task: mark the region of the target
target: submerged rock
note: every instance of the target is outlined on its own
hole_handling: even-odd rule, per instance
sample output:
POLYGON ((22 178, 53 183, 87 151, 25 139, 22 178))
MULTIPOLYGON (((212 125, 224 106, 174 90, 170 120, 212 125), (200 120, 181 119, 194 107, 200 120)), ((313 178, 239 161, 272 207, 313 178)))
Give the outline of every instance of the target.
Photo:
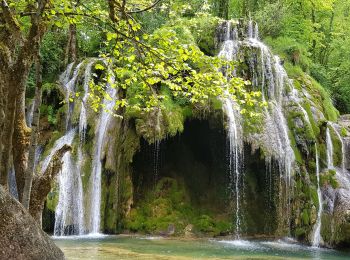
POLYGON ((12 197, 1 187, 0 188, 0 259, 39 259, 43 260, 45 259, 54 260, 65 259, 64 255, 62 252, 54 243, 45 232, 43 232, 36 222, 27 211, 23 208, 21 204, 12 197))

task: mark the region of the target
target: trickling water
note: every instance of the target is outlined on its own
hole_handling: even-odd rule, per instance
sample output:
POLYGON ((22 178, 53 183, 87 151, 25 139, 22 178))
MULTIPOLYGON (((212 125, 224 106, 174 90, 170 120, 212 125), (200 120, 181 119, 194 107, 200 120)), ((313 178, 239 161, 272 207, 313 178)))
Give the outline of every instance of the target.
MULTIPOLYGON (((289 137, 289 131, 286 118, 283 113, 283 96, 292 83, 288 77, 286 72, 281 63, 280 59, 272 54, 268 47, 259 40, 258 25, 252 21, 249 21, 247 31, 246 39, 238 39, 237 28, 231 28, 231 22, 227 21, 224 25, 224 31, 225 35, 219 55, 227 60, 237 60, 238 54, 242 46, 248 47, 254 51, 256 55, 251 55, 248 59, 249 70, 252 86, 262 91, 262 97, 263 101, 269 101, 269 106, 264 109, 264 113, 265 127, 263 135, 255 138, 263 141, 271 154, 266 156, 266 163, 271 165, 272 158, 278 162, 278 168, 281 178, 285 184, 284 195, 280 195, 285 199, 284 204, 285 210, 289 213, 281 215, 287 218, 288 225, 291 223, 289 218, 291 209, 290 205, 292 192, 292 175, 295 158, 289 137)), ((237 121, 237 116, 234 109, 237 105, 229 100, 224 101, 225 110, 228 117, 229 124, 233 129, 228 133, 233 136, 232 141, 230 141, 232 147, 231 156, 239 158, 235 150, 238 146, 233 143, 239 139, 242 143, 242 138, 234 135, 237 131, 236 127, 240 125, 237 121), (228 108, 229 106, 233 107, 230 114, 228 108)), ((242 176, 243 172, 238 172, 238 176, 242 176)), ((272 167, 267 167, 271 171, 270 176, 272 171, 272 167)), ((235 167, 232 172, 236 172, 235 167)), ((241 210, 238 204, 238 210, 241 210)), ((235 190, 239 190, 238 186, 235 190)), ((238 217, 238 224, 240 220, 238 217)))
MULTIPOLYGON (((61 83, 63 86, 66 92, 65 94, 66 96, 66 102, 68 105, 68 109, 66 117, 66 129, 70 129, 71 127, 71 121, 70 123, 71 118, 74 108, 74 102, 71 102, 71 98, 74 96, 75 92, 76 81, 78 77, 80 68, 81 67, 83 63, 79 63, 81 64, 78 64, 74 71, 72 78, 67 82, 65 77, 61 77, 63 78, 63 81, 61 83)), ((63 74, 69 76, 68 72, 66 72, 63 74)), ((67 70, 67 71, 70 69, 70 65, 67 70)))
POLYGON ((89 85, 91 78, 91 70, 95 60, 92 60, 87 64, 84 75, 84 83, 83 87, 84 91, 84 95, 81 103, 81 107, 79 121, 79 135, 82 143, 83 142, 85 141, 86 130, 87 128, 87 121, 86 106, 88 101, 89 93, 89 85))
POLYGON ((55 214, 55 221, 54 234, 55 236, 72 235, 80 235, 84 233, 84 227, 82 201, 82 191, 81 180, 77 166, 74 162, 71 152, 67 152, 63 157, 62 162, 62 169, 59 176, 59 199, 55 214))
MULTIPOLYGON (((58 236, 69 234, 82 234, 83 221, 82 220, 83 212, 81 212, 81 206, 82 202, 79 194, 82 190, 79 185, 80 176, 77 176, 77 170, 73 162, 71 152, 67 152, 62 159, 62 169, 58 180, 60 189, 59 199, 55 214, 55 221, 54 234, 58 236)), ((76 133, 76 129, 68 130, 65 135, 56 141, 50 153, 43 161, 41 168, 41 172, 44 174, 54 154, 65 145, 72 145, 76 133)))
POLYGON ((18 196, 17 184, 16 180, 15 171, 13 164, 13 162, 10 171, 8 175, 9 191, 12 196, 18 200, 19 199, 18 196))
MULTIPOLYGON (((238 111, 234 108, 238 107, 230 97, 228 92, 226 92, 227 97, 224 100, 224 104, 223 108, 227 116, 228 130, 229 154, 229 168, 230 184, 230 188, 235 197, 236 203, 235 207, 236 209, 235 216, 236 220, 235 227, 235 233, 238 239, 241 231, 241 195, 241 184, 243 180, 242 171, 241 173, 242 165, 242 160, 241 162, 243 143, 243 139, 241 135, 242 131, 238 111)), ((231 30, 231 22, 226 22, 226 35, 219 56, 229 61, 237 60, 237 54, 239 49, 237 29, 231 30)))
POLYGON ((327 156, 327 167, 328 169, 332 169, 334 168, 333 161, 333 145, 330 133, 329 127, 327 127, 326 132, 326 138, 327 156))
MULTIPOLYGON (((85 104, 87 102, 90 77, 92 65, 95 60, 91 60, 86 66, 84 76, 84 90, 85 92, 81 106, 79 122, 79 141, 77 161, 74 160, 71 152, 66 153, 63 158, 62 171, 59 177, 59 201, 56 210, 55 226, 54 233, 56 236, 67 235, 81 235, 85 233, 86 228, 84 218, 83 188, 81 176, 81 170, 83 166, 85 158, 82 149, 82 145, 85 140, 85 133, 87 124, 85 104)), ((67 135, 69 136, 69 140, 65 140, 67 144, 71 145, 76 134, 76 130, 70 130, 71 126, 71 116, 75 103, 69 100, 70 96, 74 94, 75 90, 75 86, 82 63, 80 63, 75 69, 71 79, 71 72, 73 68, 73 64, 70 64, 65 72, 60 77, 61 83, 65 90, 69 108, 67 113, 66 124, 67 135)), ((50 153, 54 154, 57 150, 53 149, 50 153)), ((66 143, 63 142, 58 149, 66 143)))
POLYGON ((159 176, 160 158, 160 145, 161 141, 157 140, 156 139, 154 144, 153 161, 153 166, 154 182, 156 186, 159 176))
POLYGON ((115 82, 113 77, 111 84, 107 87, 107 91, 110 98, 106 98, 103 102, 102 109, 97 125, 96 138, 92 166, 92 173, 90 179, 90 191, 91 201, 89 231, 91 233, 100 233, 100 222, 101 216, 100 212, 101 204, 101 185, 102 163, 102 157, 104 142, 108 127, 111 120, 113 116, 111 111, 113 111, 114 106, 117 93, 116 89, 110 86, 115 82))
POLYGON ((338 138, 341 143, 342 155, 342 172, 345 173, 346 173, 345 165, 346 151, 345 145, 343 139, 340 134, 336 126, 332 123, 330 123, 330 125, 336 134, 338 138))
POLYGON ((253 21, 254 20, 249 20, 248 25, 248 29, 247 34, 248 38, 253 39, 259 40, 257 39, 259 39, 259 35, 258 24, 253 21))
POLYGON ((243 138, 240 134, 241 130, 234 110, 235 105, 231 99, 225 98, 224 109, 227 115, 228 121, 228 130, 229 152, 229 173, 231 185, 232 183, 235 186, 230 188, 234 190, 236 202, 236 209, 235 216, 236 220, 235 227, 235 233, 238 239, 241 231, 241 195, 241 184, 243 180, 242 171, 242 160, 241 162, 243 144, 242 143, 243 138))
POLYGON ((34 105, 35 101, 34 99, 30 105, 29 104, 28 110, 26 114, 26 123, 29 128, 30 126, 31 128, 33 119, 34 113, 34 105))
POLYGON ((41 172, 44 174, 52 158, 56 152, 62 148, 65 144, 70 145, 72 144, 75 134, 75 129, 73 129, 71 130, 66 132, 66 134, 57 140, 54 145, 49 154, 43 161, 41 167, 41 172))
POLYGON ((317 184, 317 188, 318 202, 319 206, 318 208, 317 219, 314 229, 312 241, 312 246, 317 247, 319 247, 321 242, 321 235, 322 215, 323 209, 322 196, 320 184, 320 171, 319 158, 317 144, 315 144, 316 162, 316 168, 317 184))

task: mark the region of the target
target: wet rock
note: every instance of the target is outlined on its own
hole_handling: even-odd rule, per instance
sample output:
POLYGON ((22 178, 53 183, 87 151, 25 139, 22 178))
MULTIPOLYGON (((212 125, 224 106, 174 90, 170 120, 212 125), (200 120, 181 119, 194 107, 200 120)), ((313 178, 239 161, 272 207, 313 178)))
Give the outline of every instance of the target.
POLYGON ((165 231, 161 231, 159 234, 162 236, 171 236, 175 234, 175 225, 173 224, 171 224, 167 227, 169 228, 165 231))
POLYGON ((10 196, 11 195, 1 187, 0 188, 0 259, 33 259, 48 260, 65 259, 62 252, 54 243, 47 234, 43 232, 36 222, 17 200, 10 196))
POLYGON ((311 209, 310 221, 312 225, 316 223, 317 219, 317 210, 315 206, 313 205, 311 209))
POLYGON ((184 233, 186 238, 190 238, 194 236, 193 231, 193 227, 195 227, 191 224, 190 224, 186 226, 184 230, 184 233))

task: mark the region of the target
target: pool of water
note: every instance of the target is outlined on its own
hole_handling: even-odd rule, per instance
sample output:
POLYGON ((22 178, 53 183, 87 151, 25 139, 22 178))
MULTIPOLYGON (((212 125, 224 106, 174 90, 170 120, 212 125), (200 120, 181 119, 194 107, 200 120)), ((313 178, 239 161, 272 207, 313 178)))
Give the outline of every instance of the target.
POLYGON ((68 259, 102 259, 106 260, 111 259, 168 259, 177 259, 181 260, 194 259, 323 259, 327 260, 338 259, 350 259, 350 252, 343 252, 334 250, 308 247, 296 243, 290 239, 286 239, 274 241, 256 241, 234 240, 204 239, 189 240, 169 239, 158 237, 124 236, 112 236, 96 235, 98 236, 54 237, 54 241, 63 251, 68 259))

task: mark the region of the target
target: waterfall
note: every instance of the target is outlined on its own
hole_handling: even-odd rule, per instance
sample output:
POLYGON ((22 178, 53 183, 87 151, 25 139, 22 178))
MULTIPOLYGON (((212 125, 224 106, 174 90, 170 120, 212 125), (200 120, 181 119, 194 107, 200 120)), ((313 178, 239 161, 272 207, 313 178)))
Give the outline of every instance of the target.
POLYGON ((224 107, 228 120, 228 130, 229 152, 229 173, 231 189, 235 196, 235 208, 236 206, 235 215, 236 220, 235 227, 235 233, 238 239, 241 231, 241 208, 240 204, 242 199, 241 188, 243 180, 242 164, 242 160, 241 160, 243 152, 243 139, 241 135, 241 127, 238 120, 234 110, 234 102, 229 98, 225 99, 224 107))
MULTIPOLYGON (((84 160, 84 156, 82 150, 82 145, 85 140, 86 122, 86 115, 85 104, 87 100, 88 88, 93 60, 85 67, 84 96, 83 101, 81 105, 79 125, 79 143, 77 155, 78 159, 75 161, 71 152, 67 152, 63 158, 62 170, 59 176, 59 198, 55 214, 55 223, 54 234, 58 236, 75 234, 76 235, 81 235, 85 233, 86 228, 84 218, 83 188, 81 176, 82 175, 81 171, 84 160)), ((68 109, 66 121, 66 135, 57 141, 50 154, 51 156, 60 148, 65 144, 72 145, 74 139, 76 135, 76 129, 71 129, 71 116, 76 102, 70 102, 69 98, 75 93, 75 87, 76 83, 82 63, 79 63, 75 69, 71 78, 71 73, 73 69, 73 64, 70 64, 65 72, 61 75, 60 80, 65 92, 68 105, 68 109)), ((43 167, 47 167, 48 162, 52 159, 48 155, 48 158, 44 160, 43 167)))
MULTIPOLYGON (((242 48, 247 48, 255 51, 256 55, 251 55, 247 60, 249 67, 251 82, 253 87, 259 89, 262 93, 262 99, 269 102, 269 106, 263 110, 265 125, 262 135, 254 135, 250 137, 254 143, 257 139, 265 145, 270 152, 266 157, 266 164, 272 165, 271 163, 273 159, 278 160, 278 168, 281 178, 285 184, 283 198, 285 198, 284 205, 287 214, 282 214, 289 227, 290 223, 289 217, 291 209, 290 205, 292 192, 292 175, 295 158, 289 137, 289 130, 286 118, 283 112, 283 100, 287 91, 285 87, 291 87, 292 84, 285 70, 281 64, 279 57, 273 55, 267 46, 259 40, 259 32, 257 24, 251 20, 248 22, 246 35, 239 39, 237 26, 232 26, 230 20, 223 24, 223 40, 219 54, 218 56, 230 61, 238 59, 238 54, 242 48)), ((241 221, 240 192, 239 182, 243 182, 244 173, 241 166, 242 165, 241 158, 243 145, 239 145, 243 139, 240 129, 241 127, 238 113, 236 108, 237 104, 231 100, 227 93, 224 102, 224 109, 228 118, 228 135, 230 147, 230 171, 235 177, 235 187, 234 187, 236 198, 236 234, 239 230, 241 221)), ((273 167, 267 167, 271 173, 273 167)))
POLYGON ((34 114, 34 110, 35 100, 33 100, 30 105, 29 104, 28 110, 26 114, 26 123, 28 127, 32 127, 32 123, 34 114))
MULTIPOLYGON (((72 128, 71 127, 71 118, 74 108, 75 103, 71 101, 72 95, 73 97, 75 93, 75 89, 76 81, 78 77, 80 68, 82 65, 82 63, 79 63, 75 69, 73 73, 73 75, 71 79, 67 82, 67 78, 65 77, 63 77, 63 81, 61 81, 62 86, 64 87, 66 98, 66 102, 68 106, 68 109, 66 119, 66 129, 72 128)), ((67 71, 64 75, 69 76, 69 74, 67 71)), ((67 70, 71 70, 70 66, 69 66, 67 70)))
MULTIPOLYGON (((244 44, 258 49, 260 54, 260 67, 256 60, 249 62, 251 74, 253 79, 252 82, 253 86, 259 88, 262 93, 263 101, 266 101, 267 96, 269 103, 269 107, 264 109, 266 144, 269 146, 276 152, 271 156, 278 160, 279 166, 280 176, 283 176, 285 185, 285 205, 287 212, 287 224, 290 225, 290 207, 292 184, 292 171, 295 159, 295 157, 288 134, 289 130, 286 119, 283 113, 283 97, 286 87, 290 87, 291 83, 284 68, 283 67, 278 56, 273 56, 268 47, 259 40, 258 32, 257 25, 253 37, 249 34, 249 39, 242 44, 244 44), (260 73, 255 72, 260 69, 260 73)), ((252 31, 253 26, 250 21, 248 31, 252 31)), ((267 158, 267 164, 271 159, 272 158, 267 158)))
POLYGON ((333 161, 333 145, 330 133, 329 127, 327 127, 326 132, 326 138, 327 156, 327 167, 328 169, 332 169, 334 168, 333 161))
POLYGON ((160 159, 160 147, 161 141, 157 140, 156 139, 154 144, 153 159, 153 164, 154 184, 157 185, 157 182, 159 177, 160 159))
POLYGON ((319 156, 317 146, 317 144, 315 144, 316 162, 316 166, 317 186, 317 190, 319 209, 318 207, 317 219, 314 229, 312 241, 312 246, 317 247, 319 247, 322 239, 321 236, 321 230, 322 218, 323 206, 321 189, 320 184, 320 173, 319 156))
MULTIPOLYGON (((69 234, 83 234, 83 223, 82 200, 82 189, 80 176, 77 175, 77 170, 72 158, 71 152, 67 152, 62 159, 62 169, 58 179, 59 187, 59 199, 55 214, 55 220, 54 235, 59 236, 69 234)), ((45 173, 47 167, 55 153, 65 145, 72 145, 76 133, 76 129, 72 129, 67 131, 65 135, 56 141, 48 156, 43 161, 41 167, 41 172, 45 173)))
POLYGON ((12 196, 18 200, 19 200, 17 186, 16 178, 15 174, 15 170, 13 164, 14 163, 11 163, 11 167, 8 175, 9 191, 12 196))
POLYGON ((49 155, 45 157, 41 164, 41 172, 44 174, 52 158, 56 152, 62 148, 65 144, 70 145, 72 144, 75 134, 75 129, 73 129, 71 130, 66 132, 66 134, 57 140, 55 141, 54 145, 51 149, 49 155))
POLYGON ((91 70, 95 60, 91 60, 87 65, 85 70, 84 77, 84 83, 83 87, 84 91, 84 95, 81 104, 79 120, 79 136, 81 140, 82 144, 85 140, 85 138, 87 126, 87 118, 86 111, 87 111, 86 107, 89 95, 89 86, 91 78, 91 70))
MULTIPOLYGON (((235 217, 236 221, 235 226, 235 233, 238 239, 240 237, 241 227, 241 184, 243 181, 242 163, 241 156, 242 158, 243 140, 241 134, 242 132, 237 109, 234 108, 238 107, 230 97, 229 93, 226 91, 223 108, 227 116, 228 130, 229 156, 229 168, 230 188, 231 192, 235 197, 235 217)), ((239 50, 237 29, 231 30, 231 22, 226 22, 226 32, 224 41, 222 47, 218 56, 229 61, 237 60, 237 54, 239 50)))
POLYGON ((117 94, 117 90, 112 86, 114 82, 114 78, 112 76, 111 83, 107 85, 108 98, 105 98, 102 105, 102 110, 99 117, 97 125, 96 133, 93 159, 92 166, 92 172, 90 178, 90 190, 91 202, 89 226, 89 232, 95 234, 99 233, 100 231, 101 213, 100 215, 101 207, 101 184, 102 166, 102 162, 104 142, 108 127, 111 120, 113 116, 111 111, 112 111, 115 105, 115 99, 117 94))
POLYGON ((346 173, 345 165, 346 155, 345 145, 343 139, 340 134, 338 130, 333 123, 330 123, 330 125, 334 131, 338 138, 341 144, 342 154, 342 172, 345 173, 346 173))
MULTIPOLYGON (((63 163, 61 172, 59 176, 59 199, 55 214, 54 236, 73 235, 79 235, 83 234, 84 230, 83 212, 82 201, 82 187, 81 180, 77 166, 74 162, 71 152, 67 152, 63 157, 62 161, 63 163)), ((75 130, 74 135, 75 137, 75 130)))

